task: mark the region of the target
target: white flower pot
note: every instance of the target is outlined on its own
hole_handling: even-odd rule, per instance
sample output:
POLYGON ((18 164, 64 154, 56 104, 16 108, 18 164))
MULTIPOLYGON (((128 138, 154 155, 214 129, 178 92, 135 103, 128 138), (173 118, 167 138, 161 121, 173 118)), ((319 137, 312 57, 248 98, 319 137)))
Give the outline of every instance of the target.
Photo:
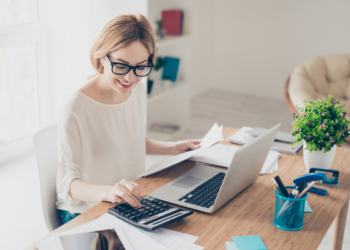
POLYGON ((307 146, 305 141, 303 141, 303 156, 305 165, 307 169, 313 168, 317 168, 330 169, 331 166, 333 162, 336 150, 336 146, 335 144, 332 148, 330 152, 324 153, 324 148, 320 151, 314 151, 310 153, 310 151, 305 149, 307 146))

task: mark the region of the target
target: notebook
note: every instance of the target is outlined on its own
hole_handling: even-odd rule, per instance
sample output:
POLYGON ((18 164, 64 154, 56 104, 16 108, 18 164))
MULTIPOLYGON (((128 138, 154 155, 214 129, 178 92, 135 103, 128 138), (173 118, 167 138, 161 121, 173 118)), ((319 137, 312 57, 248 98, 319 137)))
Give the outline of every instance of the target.
POLYGON ((163 12, 162 10, 161 18, 163 22, 162 24, 162 28, 166 30, 166 34, 169 35, 180 35, 182 34, 183 16, 183 12, 180 10, 164 10, 163 12))
MULTIPOLYGON (((244 126, 237 132, 231 136, 227 138, 227 140, 233 143, 244 145, 246 143, 257 137, 253 135, 248 133, 248 132, 253 130, 253 128, 244 126)), ((292 147, 290 143, 286 143, 279 141, 275 141, 270 149, 275 150, 284 153, 295 154, 301 149, 303 145, 302 142, 292 147)))
POLYGON ((180 59, 178 58, 168 57, 164 57, 164 59, 166 63, 163 68, 162 79, 169 79, 173 82, 176 82, 178 74, 179 69, 180 59))

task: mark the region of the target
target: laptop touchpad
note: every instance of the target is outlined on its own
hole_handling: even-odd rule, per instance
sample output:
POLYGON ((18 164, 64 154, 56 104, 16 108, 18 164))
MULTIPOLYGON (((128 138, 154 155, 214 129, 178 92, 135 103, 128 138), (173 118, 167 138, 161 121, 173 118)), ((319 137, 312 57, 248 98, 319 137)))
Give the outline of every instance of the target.
POLYGON ((190 188, 198 183, 203 180, 203 179, 196 177, 191 176, 187 176, 185 177, 173 184, 171 185, 174 186, 187 189, 190 188))

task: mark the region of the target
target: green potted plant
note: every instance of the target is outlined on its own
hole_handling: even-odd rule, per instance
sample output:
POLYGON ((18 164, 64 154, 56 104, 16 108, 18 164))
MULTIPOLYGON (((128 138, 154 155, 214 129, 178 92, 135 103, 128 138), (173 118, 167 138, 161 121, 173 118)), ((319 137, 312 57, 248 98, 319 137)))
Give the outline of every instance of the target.
POLYGON ((331 167, 334 157, 337 145, 340 146, 347 143, 346 138, 349 138, 349 129, 350 121, 346 118, 347 108, 345 108, 345 104, 338 101, 332 103, 330 99, 334 96, 329 95, 327 99, 323 98, 322 100, 312 101, 314 100, 308 101, 304 100, 305 104, 305 108, 300 108, 296 107, 300 114, 292 114, 295 119, 292 124, 293 128, 292 134, 296 139, 292 146, 302 141, 303 141, 303 145, 304 161, 305 165, 308 169, 313 167, 329 169, 331 167))
POLYGON ((158 37, 160 38, 164 38, 166 34, 166 30, 162 28, 162 25, 163 21, 161 20, 157 20, 156 22, 157 26, 156 35, 160 36, 158 37))

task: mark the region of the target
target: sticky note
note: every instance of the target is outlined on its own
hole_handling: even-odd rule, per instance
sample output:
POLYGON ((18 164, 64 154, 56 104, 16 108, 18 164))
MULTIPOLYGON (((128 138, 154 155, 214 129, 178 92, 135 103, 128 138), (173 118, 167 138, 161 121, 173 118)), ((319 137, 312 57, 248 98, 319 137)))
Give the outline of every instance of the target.
POLYGON ((313 212, 308 202, 309 201, 305 201, 305 205, 304 212, 307 213, 313 213, 313 212))
POLYGON ((233 240, 239 250, 267 250, 266 246, 265 245, 259 235, 255 235, 253 236, 246 236, 232 237, 233 240))
POLYGON ((240 250, 235 246, 237 245, 233 242, 226 242, 226 250, 240 250))

